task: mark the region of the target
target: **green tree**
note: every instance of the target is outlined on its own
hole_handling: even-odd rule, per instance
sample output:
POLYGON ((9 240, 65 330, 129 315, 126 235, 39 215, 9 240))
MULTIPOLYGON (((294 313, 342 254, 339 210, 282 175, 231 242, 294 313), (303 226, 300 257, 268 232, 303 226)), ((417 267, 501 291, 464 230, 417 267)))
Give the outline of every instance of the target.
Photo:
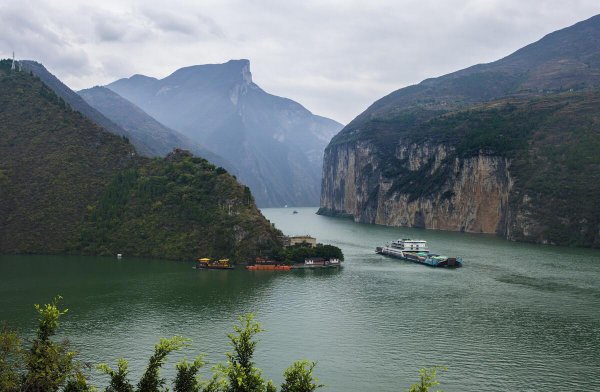
MULTIPOLYGON (((429 392, 431 387, 432 388, 440 384, 436 379, 438 369, 439 370, 447 370, 445 367, 435 366, 429 369, 425 368, 420 369, 419 374, 420 381, 410 386, 409 392, 429 392)), ((442 392, 440 389, 435 392, 442 392)))
POLYGON ((95 392, 97 391, 93 386, 88 385, 87 380, 84 374, 80 371, 76 371, 73 375, 71 375, 66 384, 62 392, 95 392))
POLYGON ((77 365, 74 360, 75 353, 69 350, 66 342, 58 343, 51 340, 59 325, 59 317, 67 313, 67 309, 61 310, 57 307, 61 297, 57 296, 51 304, 42 305, 34 305, 39 314, 39 321, 38 330, 29 353, 26 356, 26 370, 22 388, 25 390, 52 392, 58 391, 66 382, 72 374, 77 369, 77 365))
POLYGON ((318 384, 318 379, 315 378, 313 374, 313 370, 316 365, 316 362, 312 362, 305 360, 296 361, 288 368, 284 371, 284 381, 281 387, 281 392, 314 392, 318 388, 322 387, 324 385, 318 384))
POLYGON ((6 325, 2 325, 0 335, 0 391, 4 391, 8 392, 17 391, 19 388, 24 359, 24 354, 22 346, 22 341, 16 332, 9 329, 6 325))
POLYGON ((222 368, 218 365, 214 370, 213 375, 209 382, 206 383, 203 387, 202 392, 222 392, 227 391, 228 383, 222 368))
MULTIPOLYGON (((97 390, 88 384, 81 362, 74 360, 75 353, 68 350, 66 343, 56 343, 51 340, 59 325, 59 318, 67 312, 58 308, 60 297, 56 297, 51 304, 35 306, 39 316, 38 329, 30 350, 22 350, 22 341, 16 333, 3 326, 0 330, 0 392, 13 392, 94 392, 97 390)), ((177 373, 173 383, 173 392, 277 392, 276 386, 263 378, 261 370, 255 365, 253 358, 257 344, 256 335, 264 330, 251 313, 239 318, 239 324, 233 326, 234 332, 228 335, 233 352, 227 354, 227 363, 216 366, 211 379, 203 383, 198 373, 205 363, 202 357, 198 357, 191 363, 184 360, 176 365, 177 373)), ((118 359, 115 371, 106 364, 100 364, 97 368, 110 377, 110 381, 104 392, 168 392, 165 380, 160 377, 160 371, 169 354, 188 345, 189 340, 176 336, 169 339, 161 339, 156 346, 146 369, 135 388, 129 379, 128 362, 124 359, 118 359)), ((281 392, 313 392, 322 387, 312 373, 317 363, 304 360, 293 363, 284 373, 284 381, 281 386, 281 392)), ((420 381, 410 387, 410 392, 429 392, 431 388, 437 386, 436 373, 442 367, 434 367, 430 369, 421 369, 419 373, 420 381)))
POLYGON ((255 335, 263 331, 259 323, 255 321, 253 314, 247 314, 239 318, 239 325, 234 326, 235 333, 228 334, 234 353, 227 353, 228 362, 224 370, 228 383, 227 392, 266 392, 275 391, 272 382, 266 383, 262 376, 262 372, 252 361, 257 343, 254 339, 255 335))
POLYGON ((155 351, 149 361, 149 363, 137 386, 137 390, 140 392, 160 392, 164 387, 166 380, 160 377, 160 370, 166 358, 171 352, 179 350, 188 345, 189 340, 179 336, 175 336, 169 339, 162 338, 155 347, 155 351))
POLYGON ((174 392, 196 392, 200 391, 201 385, 198 375, 199 370, 205 365, 202 356, 199 356, 191 363, 184 360, 176 364, 177 373, 174 382, 174 392))
POLYGON ((105 390, 105 392, 134 392, 134 387, 130 382, 128 378, 129 372, 128 367, 128 363, 125 359, 121 358, 117 360, 117 368, 115 371, 106 364, 99 364, 98 367, 99 370, 110 377, 110 381, 108 386, 105 390))

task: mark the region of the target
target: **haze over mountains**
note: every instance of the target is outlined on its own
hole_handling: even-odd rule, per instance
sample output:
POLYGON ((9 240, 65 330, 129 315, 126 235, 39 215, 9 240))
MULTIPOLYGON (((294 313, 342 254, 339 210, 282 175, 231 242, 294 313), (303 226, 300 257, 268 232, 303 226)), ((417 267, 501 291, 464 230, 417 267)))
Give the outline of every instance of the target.
POLYGON ((92 107, 126 131, 129 137, 135 145, 140 143, 147 147, 149 156, 165 156, 175 148, 186 149, 196 155, 204 158, 215 164, 224 167, 235 175, 238 171, 234 166, 223 158, 203 147, 182 134, 167 127, 157 121, 138 107, 107 88, 98 86, 77 92, 91 107, 92 107))
POLYGON ((111 83, 107 87, 138 106, 161 123, 180 132, 229 161, 239 169, 240 180, 251 188, 259 206, 316 205, 319 200, 322 165, 322 152, 329 141, 343 126, 332 120, 315 115, 294 101, 268 94, 253 82, 248 60, 233 60, 223 64, 198 65, 180 69, 163 79, 157 79, 141 75, 137 75, 111 83))
POLYGON ((325 151, 323 190, 321 200, 321 213, 352 215, 356 221, 381 224, 500 234, 511 239, 551 243, 600 246, 600 205, 597 201, 600 193, 600 78, 600 15, 550 34, 502 59, 488 64, 482 64, 398 90, 377 101, 345 127, 332 141, 325 151))
POLYGON ((136 148, 137 153, 150 157, 164 156, 175 148, 184 148, 217 164, 235 172, 233 166, 225 160, 182 135, 162 125, 134 105, 119 96, 110 90, 98 87, 93 89, 85 90, 79 94, 73 91, 50 72, 39 62, 24 60, 21 63, 23 69, 31 72, 38 77, 73 109, 81 113, 91 121, 113 134, 127 137, 136 148))

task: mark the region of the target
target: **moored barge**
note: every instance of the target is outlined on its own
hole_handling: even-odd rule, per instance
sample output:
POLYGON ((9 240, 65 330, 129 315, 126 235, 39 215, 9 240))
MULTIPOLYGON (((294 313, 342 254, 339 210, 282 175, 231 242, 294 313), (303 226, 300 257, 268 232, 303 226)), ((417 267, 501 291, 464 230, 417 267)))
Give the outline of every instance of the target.
POLYGON ((199 269, 210 269, 227 270, 234 269, 234 265, 231 265, 230 260, 225 258, 213 261, 209 258, 199 258, 194 268, 199 269))
POLYGON ((299 269, 316 269, 339 268, 341 267, 341 260, 334 258, 330 258, 328 259, 319 257, 305 258, 303 262, 292 262, 286 263, 262 258, 258 258, 251 264, 245 267, 248 270, 254 271, 259 270, 282 271, 287 271, 299 269))
POLYGON ((439 267, 458 268, 463 266, 463 260, 459 257, 452 257, 431 253, 428 248, 426 241, 422 240, 402 239, 398 239, 385 246, 380 247, 376 247, 376 253, 393 257, 433 267, 439 267))

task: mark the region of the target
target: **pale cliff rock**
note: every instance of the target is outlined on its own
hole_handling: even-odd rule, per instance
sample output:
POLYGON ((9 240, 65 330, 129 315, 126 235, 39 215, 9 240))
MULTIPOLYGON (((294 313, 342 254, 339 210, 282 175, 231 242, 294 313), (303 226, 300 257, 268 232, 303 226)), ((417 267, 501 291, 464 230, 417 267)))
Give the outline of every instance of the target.
POLYGON ((477 65, 397 90, 376 101, 333 138, 325 151, 320 213, 349 216, 359 222, 483 233, 496 233, 512 240, 576 246, 600 247, 600 132, 600 56, 600 14, 550 34, 497 61, 477 65))
POLYGON ((388 225, 506 235, 509 212, 509 198, 513 184, 510 171, 510 161, 506 158, 481 154, 467 159, 452 158, 448 160, 449 148, 440 144, 400 145, 397 150, 397 158, 404 161, 409 171, 413 173, 425 168, 428 177, 444 171, 443 185, 436 191, 424 196, 414 197, 410 191, 410 185, 397 189, 396 185, 402 178, 387 178, 381 171, 373 146, 366 142, 335 145, 326 151, 321 202, 322 212, 335 214, 350 215, 358 222, 388 225))

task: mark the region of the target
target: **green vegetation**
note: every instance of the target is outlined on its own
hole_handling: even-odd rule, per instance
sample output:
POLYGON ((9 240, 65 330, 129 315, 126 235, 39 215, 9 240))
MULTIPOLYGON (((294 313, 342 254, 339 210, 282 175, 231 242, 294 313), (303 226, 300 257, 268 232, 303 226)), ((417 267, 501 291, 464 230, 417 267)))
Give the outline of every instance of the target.
POLYGON ((321 384, 317 384, 317 380, 313 377, 312 372, 317 363, 304 360, 293 362, 292 366, 285 370, 284 375, 284 382, 281 388, 281 392, 291 392, 295 391, 312 392, 316 391, 316 389, 325 386, 321 384))
POLYGON ((336 258, 341 261, 345 260, 343 254, 340 248, 332 245, 318 243, 315 247, 312 247, 307 244, 298 244, 288 247, 276 249, 273 253, 273 258, 278 261, 287 262, 304 262, 305 258, 317 257, 327 259, 336 258))
MULTIPOLYGON (((59 297, 50 304, 36 307, 40 317, 36 336, 29 351, 22 349, 22 341, 17 334, 4 327, 0 336, 0 390, 4 392, 31 391, 55 392, 61 390, 67 392, 89 392, 97 390, 89 385, 83 370, 83 364, 75 359, 77 353, 70 351, 66 342, 60 343, 54 342, 51 338, 55 334, 59 324, 59 318, 67 312, 58 308, 59 297)), ((197 373, 205 364, 201 357, 196 358, 192 364, 184 360, 176 364, 177 373, 173 383, 173 392, 276 392, 277 388, 272 381, 265 380, 260 369, 256 367, 253 358, 257 342, 254 337, 263 330, 251 314, 239 318, 239 324, 234 327, 234 332, 228 335, 233 352, 227 354, 228 362, 216 367, 212 379, 202 380, 197 373)), ((115 370, 106 364, 97 365, 97 369, 109 377, 108 385, 104 390, 108 392, 156 392, 168 390, 167 381, 160 376, 160 370, 164 365, 169 354, 189 345, 189 341, 181 337, 175 336, 169 339, 163 339, 157 344, 145 370, 135 387, 129 379, 128 362, 124 359, 117 360, 117 366, 115 370)), ((321 386, 313 374, 315 364, 304 361, 297 361, 285 371, 285 380, 281 387, 282 392, 313 392, 321 386)))
POLYGON ((132 164, 131 154, 134 149, 119 137, 106 132, 70 109, 38 79, 25 72, 10 72, 10 61, 2 60, 0 66, 0 158, 0 253, 54 253, 63 252, 69 239, 77 235, 86 213, 87 206, 94 203, 117 172, 132 164))
MULTIPOLYGON (((409 392, 428 392, 432 388, 440 384, 436 379, 438 370, 448 370, 444 367, 433 367, 428 369, 424 368, 419 371, 419 382, 414 384, 410 386, 409 392)), ((440 390, 435 392, 441 392, 440 390)))
MULTIPOLYGON (((23 348, 23 339, 5 326, 0 331, 0 392, 40 391, 47 392, 93 392, 99 390, 88 383, 87 375, 91 367, 76 359, 77 353, 70 350, 67 342, 56 342, 51 338, 56 334, 60 317, 68 312, 58 308, 59 296, 52 303, 35 307, 39 315, 39 320, 36 335, 29 350, 23 348)), ((255 336, 263 330, 252 314, 239 317, 239 322, 228 336, 233 352, 227 353, 227 362, 215 367, 211 379, 203 380, 198 373, 206 365, 201 355, 191 363, 184 359, 175 365, 177 371, 173 384, 173 392, 278 392, 274 382, 265 379, 253 360, 257 343, 255 336)), ((157 344, 145 370, 135 386, 130 379, 127 359, 119 358, 115 370, 105 363, 97 365, 96 369, 110 378, 104 392, 168 392, 167 380, 161 377, 160 372, 170 354, 190 345, 189 340, 175 336, 169 339, 163 339, 157 344)), ((314 392, 323 386, 313 374, 316 363, 305 360, 295 362, 284 371, 284 380, 279 390, 283 392, 314 392)), ((436 372, 440 367, 420 370, 420 382, 411 386, 409 392, 428 392, 430 388, 440 384, 436 380, 436 372)))
POLYGON ((23 341, 17 334, 5 327, 0 335, 0 390, 8 392, 19 391, 34 391, 55 392, 64 387, 63 391, 76 391, 78 385, 85 384, 82 369, 83 365, 75 359, 75 352, 71 351, 67 342, 56 342, 51 339, 56 333, 59 323, 59 317, 65 314, 67 310, 60 310, 57 305, 61 297, 56 297, 52 303, 43 306, 37 305, 35 307, 39 315, 39 322, 37 332, 29 350, 22 348, 23 341))
POLYGON ((145 256, 172 259, 191 259, 200 256, 242 258, 251 257, 281 246, 280 233, 259 213, 249 189, 241 185, 226 171, 186 152, 177 150, 164 159, 140 158, 126 138, 114 135, 97 126, 75 111, 37 78, 26 72, 10 72, 10 60, 1 60, 0 65, 0 208, 0 253, 75 253, 80 254, 145 256))
POLYGON ((197 158, 184 151, 177 151, 168 155, 166 159, 154 159, 118 174, 108 186, 97 206, 92 207, 78 243, 73 247, 74 251, 90 254, 113 255, 117 253, 132 255, 181 259, 193 259, 200 256, 213 258, 228 257, 238 260, 255 257, 259 253, 281 246, 278 237, 281 233, 273 228, 256 209, 252 196, 248 189, 235 181, 233 177, 201 158, 197 158))

